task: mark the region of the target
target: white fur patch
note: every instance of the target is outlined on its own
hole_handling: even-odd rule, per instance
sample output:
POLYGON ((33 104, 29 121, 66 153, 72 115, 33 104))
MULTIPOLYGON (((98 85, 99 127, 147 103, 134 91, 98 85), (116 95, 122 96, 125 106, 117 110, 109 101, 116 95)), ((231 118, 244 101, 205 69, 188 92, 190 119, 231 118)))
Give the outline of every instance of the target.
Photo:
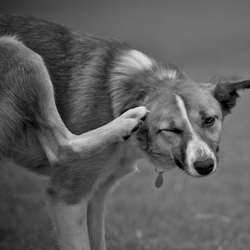
POLYGON ((154 60, 150 58, 146 55, 139 51, 135 50, 132 50, 128 51, 122 55, 119 62, 118 61, 118 65, 115 69, 115 72, 120 73, 127 74, 132 73, 136 73, 134 72, 150 69, 153 65, 154 60))
POLYGON ((177 73, 176 70, 167 70, 166 73, 167 77, 171 79, 175 79, 177 77, 177 73))
POLYGON ((151 59, 146 55, 139 51, 135 50, 131 50, 125 55, 124 55, 123 59, 125 64, 127 64, 127 66, 132 67, 137 70, 142 70, 151 68, 153 64, 151 59))
POLYGON ((172 70, 170 69, 168 70, 164 68, 161 68, 157 73, 158 78, 162 80, 169 79, 176 79, 177 77, 177 71, 173 69, 172 70))
POLYGON ((190 121, 189 120, 186 108, 184 103, 181 97, 177 95, 175 95, 176 97, 177 103, 183 117, 185 121, 186 121, 189 128, 194 137, 196 136, 195 132, 192 126, 190 121))
POLYGON ((209 147, 199 136, 194 130, 188 116, 186 108, 184 103, 181 97, 177 95, 174 96, 176 96, 177 104, 181 112, 183 119, 185 120, 192 135, 192 139, 189 142, 186 150, 188 169, 191 175, 195 176, 199 176, 199 175, 194 168, 193 164, 197 159, 197 157, 205 155, 208 157, 211 157, 214 161, 215 165, 213 170, 214 172, 217 167, 217 161, 213 151, 209 148, 209 147))
POLYGON ((3 42, 1 41, 6 42, 14 42, 14 43, 18 41, 19 42, 20 42, 17 35, 4 35, 6 36, 1 36, 0 38, 0 42, 3 42))
POLYGON ((122 83, 125 80, 132 75, 152 68, 152 66, 157 63, 152 59, 146 55, 139 51, 135 50, 127 50, 129 51, 124 51, 122 55, 118 58, 117 64, 111 71, 111 78, 110 91, 112 99, 114 114, 115 118, 116 117, 120 114, 121 110, 121 106, 123 105, 123 99, 127 100, 128 96, 124 96, 124 87, 122 83))

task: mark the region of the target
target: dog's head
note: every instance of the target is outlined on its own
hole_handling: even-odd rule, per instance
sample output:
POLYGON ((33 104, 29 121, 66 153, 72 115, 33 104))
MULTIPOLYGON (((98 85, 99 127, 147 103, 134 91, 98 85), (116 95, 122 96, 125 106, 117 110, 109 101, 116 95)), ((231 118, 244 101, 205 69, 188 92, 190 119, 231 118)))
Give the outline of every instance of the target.
POLYGON ((145 100, 145 104, 151 112, 141 129, 138 135, 139 144, 150 160, 153 164, 163 166, 167 163, 174 163, 186 172, 192 176, 204 176, 216 171, 218 164, 218 154, 223 122, 224 118, 231 110, 235 106, 238 95, 237 91, 240 89, 250 87, 250 80, 237 80, 233 78, 218 78, 208 83, 198 84, 186 79, 178 81, 172 80, 171 84, 161 88, 147 100, 145 100))
POLYGON ((246 88, 250 88, 250 80, 243 80, 233 77, 217 77, 206 83, 195 83, 184 74, 177 69, 172 67, 167 69, 158 66, 154 61, 150 60, 144 55, 134 55, 130 54, 130 63, 134 62, 134 68, 137 64, 139 60, 145 67, 134 69, 134 73, 128 77, 122 76, 123 89, 119 89, 121 94, 119 100, 117 98, 116 110, 122 111, 135 106, 144 105, 151 111, 147 119, 141 127, 137 138, 138 146, 147 158, 156 166, 160 166, 166 168, 176 165, 182 169, 190 175, 195 177, 208 175, 216 170, 218 165, 218 154, 223 122, 224 118, 231 110, 235 106, 238 95, 237 91, 246 88))

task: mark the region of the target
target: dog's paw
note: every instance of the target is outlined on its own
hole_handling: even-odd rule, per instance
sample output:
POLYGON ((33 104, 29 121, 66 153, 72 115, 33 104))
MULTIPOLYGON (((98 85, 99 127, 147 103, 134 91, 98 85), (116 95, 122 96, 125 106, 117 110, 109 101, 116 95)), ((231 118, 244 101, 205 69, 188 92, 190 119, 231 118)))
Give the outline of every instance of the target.
POLYGON ((139 107, 128 110, 119 117, 116 119, 120 119, 122 122, 123 129, 122 134, 122 139, 124 140, 128 140, 134 132, 138 131, 140 127, 146 119, 150 111, 148 110, 144 107, 139 107))

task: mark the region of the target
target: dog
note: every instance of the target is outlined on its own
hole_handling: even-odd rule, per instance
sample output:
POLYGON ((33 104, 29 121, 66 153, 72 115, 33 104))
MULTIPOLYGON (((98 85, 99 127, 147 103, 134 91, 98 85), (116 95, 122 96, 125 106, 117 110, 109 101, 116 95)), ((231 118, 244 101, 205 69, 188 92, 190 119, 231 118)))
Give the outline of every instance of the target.
POLYGON ((158 173, 156 186, 160 188, 162 181, 162 172, 177 166, 191 176, 196 177, 206 176, 216 171, 218 167, 218 156, 223 120, 235 105, 238 97, 238 91, 250 87, 250 80, 236 77, 215 77, 205 83, 195 83, 184 72, 170 64, 165 66, 146 54, 131 48, 125 43, 113 38, 102 38, 79 33, 63 26, 31 17, 16 15, 0 15, 0 83, 1 89, 0 122, 0 147, 2 156, 11 158, 21 166, 49 177, 49 183, 46 193, 50 211, 53 219, 60 247, 64 250, 106 250, 105 241, 104 216, 105 200, 109 191, 119 179, 134 171, 138 159, 145 158, 155 166, 158 173))

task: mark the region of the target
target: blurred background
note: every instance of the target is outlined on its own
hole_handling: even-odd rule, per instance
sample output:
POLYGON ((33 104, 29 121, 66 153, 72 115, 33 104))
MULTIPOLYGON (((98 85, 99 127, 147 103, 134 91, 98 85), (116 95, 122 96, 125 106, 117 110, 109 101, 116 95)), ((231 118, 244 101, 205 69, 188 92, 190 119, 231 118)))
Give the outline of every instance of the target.
MULTIPOLYGON (((246 89, 232 114, 226 118, 220 160, 220 170, 210 177, 202 179, 192 179, 177 169, 164 173, 164 186, 158 190, 154 186, 156 175, 153 167, 145 162, 141 162, 139 172, 124 179, 109 198, 107 213, 107 242, 109 250, 142 250, 146 249, 169 250, 216 250, 242 250, 250 249, 250 163, 250 93, 246 89)), ((196 81, 206 82, 214 75, 237 75, 250 79, 250 1, 192 1, 167 1, 129 0, 125 1, 67 0, 34 0, 10 1, 0 0, 0 13, 15 13, 26 14, 56 22, 80 31, 101 36, 114 36, 126 41, 134 48, 145 52, 162 62, 172 62, 188 73, 196 81)), ((14 250, 55 249, 55 240, 43 196, 46 180, 9 164, 0 167, 0 250, 14 250)))

